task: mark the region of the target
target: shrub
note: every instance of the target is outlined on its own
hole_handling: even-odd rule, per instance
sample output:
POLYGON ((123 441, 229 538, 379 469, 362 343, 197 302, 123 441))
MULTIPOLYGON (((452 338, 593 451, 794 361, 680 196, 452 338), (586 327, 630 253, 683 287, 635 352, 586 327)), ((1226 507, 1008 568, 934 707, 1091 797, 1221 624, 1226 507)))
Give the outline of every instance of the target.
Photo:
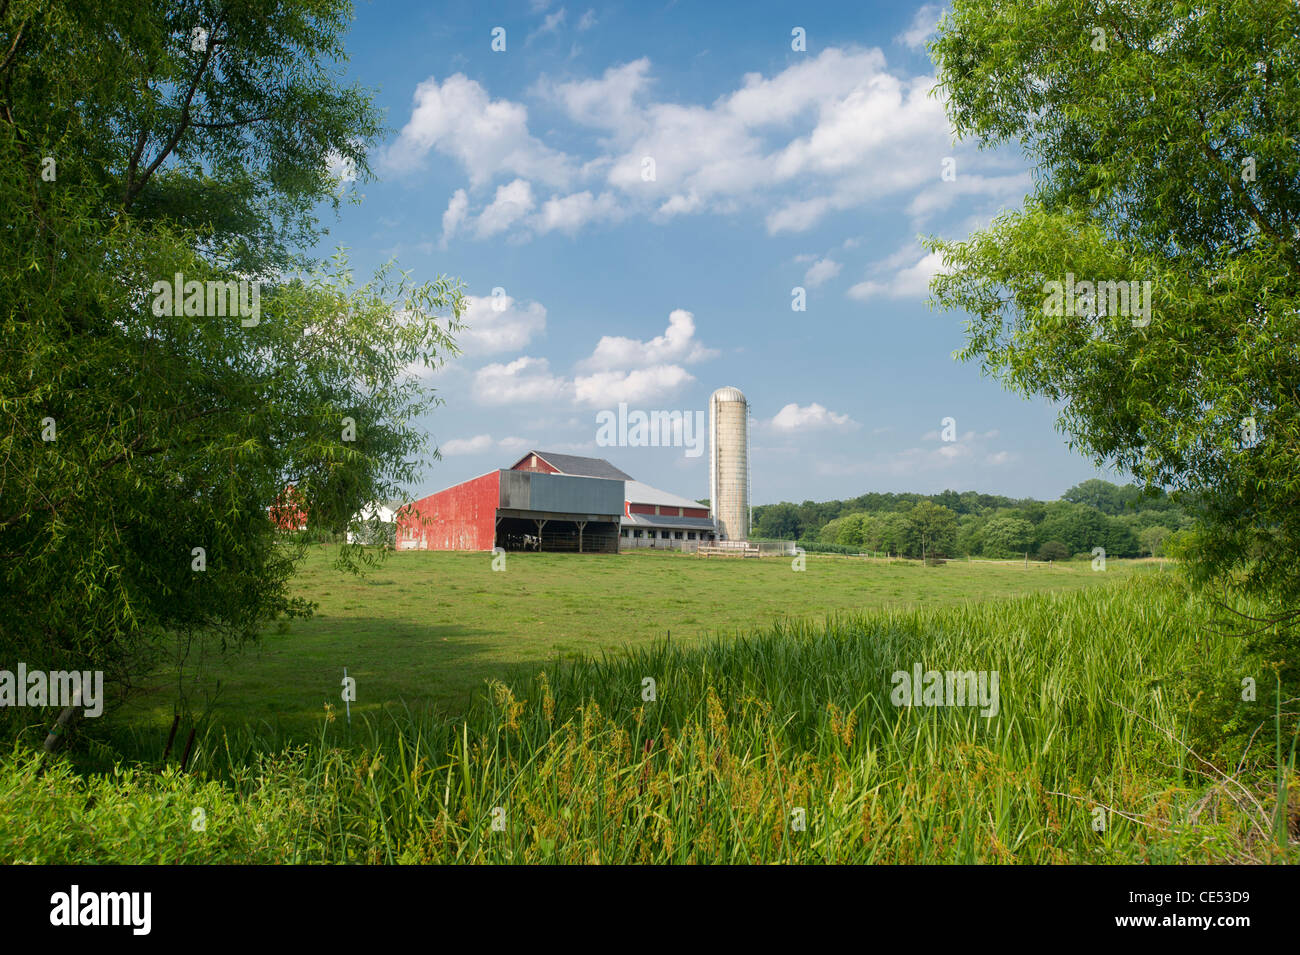
POLYGON ((1057 540, 1048 540, 1041 545, 1037 553, 1037 560, 1042 561, 1065 561, 1070 559, 1070 552, 1068 547, 1064 542, 1057 540))

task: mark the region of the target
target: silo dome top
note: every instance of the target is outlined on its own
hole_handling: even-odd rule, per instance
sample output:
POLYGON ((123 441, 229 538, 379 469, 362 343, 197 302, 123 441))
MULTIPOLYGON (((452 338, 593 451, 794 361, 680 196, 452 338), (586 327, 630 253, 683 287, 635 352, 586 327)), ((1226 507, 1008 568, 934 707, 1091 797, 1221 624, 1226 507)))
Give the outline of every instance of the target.
POLYGON ((727 386, 717 390, 712 394, 711 399, 721 401, 731 401, 746 402, 745 397, 741 391, 735 387, 727 386))

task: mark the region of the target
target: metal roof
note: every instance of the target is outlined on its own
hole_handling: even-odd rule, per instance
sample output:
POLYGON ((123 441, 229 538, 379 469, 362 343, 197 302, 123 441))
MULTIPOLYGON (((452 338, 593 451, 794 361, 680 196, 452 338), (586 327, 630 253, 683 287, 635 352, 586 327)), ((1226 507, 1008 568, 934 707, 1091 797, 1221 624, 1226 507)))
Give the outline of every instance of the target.
POLYGON ((667 515, 635 514, 622 516, 621 523, 625 526, 641 526, 664 527, 682 529, 695 529, 711 531, 716 529, 713 520, 709 518, 691 517, 679 517, 667 515))
POLYGON ((625 494, 627 501, 632 503, 678 507, 687 507, 707 510, 707 506, 674 494, 656 489, 638 481, 628 479, 625 483, 625 494))
POLYGON ((633 480, 630 476, 603 459, 533 450, 528 454, 534 454, 556 468, 562 473, 570 475, 629 481, 633 480))

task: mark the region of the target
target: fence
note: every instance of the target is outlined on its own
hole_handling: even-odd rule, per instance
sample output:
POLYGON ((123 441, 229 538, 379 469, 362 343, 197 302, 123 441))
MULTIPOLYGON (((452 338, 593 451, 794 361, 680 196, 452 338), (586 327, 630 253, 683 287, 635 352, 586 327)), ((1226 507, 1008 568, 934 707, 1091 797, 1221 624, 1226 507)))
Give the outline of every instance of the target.
POLYGON ((792 556, 796 553, 794 541, 765 541, 761 542, 739 541, 710 541, 696 551, 701 557, 716 556, 760 557, 792 556))
POLYGON ((625 551, 643 549, 672 550, 687 553, 695 553, 701 542, 697 540, 672 539, 631 538, 619 537, 619 551, 625 551))

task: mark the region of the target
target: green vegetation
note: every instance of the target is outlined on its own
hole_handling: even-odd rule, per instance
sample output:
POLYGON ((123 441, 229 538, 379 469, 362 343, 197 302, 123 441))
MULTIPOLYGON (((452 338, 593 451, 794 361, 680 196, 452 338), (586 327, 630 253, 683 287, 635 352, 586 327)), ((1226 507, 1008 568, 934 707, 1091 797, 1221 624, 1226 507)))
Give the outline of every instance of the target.
POLYGON ((1197 495, 1198 527, 1177 549, 1197 582, 1266 599, 1260 618, 1234 624, 1287 662, 1283 678, 1290 697, 1300 688, 1300 360, 1300 147, 1294 130, 1300 103, 1300 6, 1290 0, 1229 0, 1211 4, 1141 0, 1104 6, 1078 0, 1008 4, 955 0, 932 47, 946 107, 957 135, 988 148, 1012 142, 1034 162, 1034 190, 1022 209, 1002 216, 964 241, 929 240, 945 264, 932 283, 934 305, 969 316, 963 357, 1014 390, 1060 404, 1060 427, 1076 448, 1151 487, 1174 488, 1197 495))
MULTIPOLYGON (((339 571, 334 565, 335 547, 312 547, 295 581, 294 596, 319 605, 313 617, 268 630, 257 647, 223 658, 211 644, 183 640, 186 704, 204 712, 220 679, 214 715, 227 724, 272 722, 302 739, 311 737, 326 701, 338 701, 343 667, 359 682, 353 713, 375 710, 387 703, 436 704, 442 712, 459 713, 468 705, 472 692, 517 664, 537 670, 580 655, 616 654, 670 636, 674 644, 692 645, 705 634, 724 636, 765 627, 792 618, 814 618, 873 607, 946 606, 993 597, 1100 586, 1139 570, 1140 564, 1110 561, 1102 574, 1085 562, 1056 567, 954 562, 935 568, 916 563, 809 557, 806 572, 793 572, 790 559, 714 560, 642 551, 616 556, 510 554, 505 572, 494 572, 488 554, 413 551, 394 554, 363 578, 339 571)), ((179 685, 175 662, 160 670, 127 709, 131 721, 158 731, 170 725, 179 685)))
POLYGON ((1204 702, 1181 679, 1186 661, 1196 659, 1237 681, 1244 674, 1237 641, 1207 633, 1208 607, 1169 575, 1159 573, 1084 591, 930 609, 885 609, 782 624, 739 639, 644 645, 620 656, 579 661, 541 674, 525 669, 479 697, 462 720, 394 708, 357 718, 350 732, 337 709, 325 716, 314 741, 285 748, 285 739, 250 728, 211 731, 199 742, 189 776, 132 770, 83 781, 62 764, 33 779, 30 755, 18 750, 0 760, 0 859, 50 862, 301 861, 338 862, 984 862, 988 863, 1282 861, 1300 808, 1294 777, 1294 741, 1277 737, 1270 689, 1250 706, 1245 734, 1256 732, 1257 748, 1242 761, 1239 743, 1223 775, 1184 746, 1184 726, 1204 719, 1204 702), (891 703, 892 672, 931 669, 996 670, 1000 675, 1000 712, 988 719, 971 707, 898 708, 891 703), (646 677, 656 680, 655 701, 642 700, 646 677), (203 810, 207 827, 194 831, 195 808, 203 810))
POLYGON ((438 401, 409 366, 433 366, 453 352, 462 300, 459 285, 443 278, 421 285, 386 267, 372 281, 355 282, 343 256, 319 265, 300 253, 319 236, 315 210, 339 199, 339 164, 366 178, 366 150, 379 134, 379 114, 366 91, 342 83, 342 35, 352 10, 344 0, 289 0, 174 11, 161 3, 55 4, 15 0, 0 9, 0 277, 0 606, 0 649, 34 668, 100 670, 119 688, 148 671, 161 647, 172 638, 246 641, 272 616, 303 612, 287 592, 299 551, 266 517, 290 484, 305 502, 309 524, 339 530, 364 503, 397 496, 419 473, 427 437, 414 420, 438 401), (227 302, 225 282, 245 289, 227 302))
POLYGON ((1135 557, 1153 553, 1147 532, 1158 525, 1165 533, 1159 539, 1160 549, 1173 532, 1189 529, 1194 521, 1181 505, 1159 490, 1145 492, 1132 485, 1121 487, 1095 478, 1069 489, 1059 501, 1047 502, 949 490, 937 495, 872 493, 844 501, 769 504, 755 508, 755 537, 770 539, 796 539, 808 550, 839 550, 847 553, 880 552, 918 558, 925 556, 979 556, 995 559, 1022 557, 1027 553, 1041 560, 1061 560, 1072 554, 1089 554, 1099 546, 1111 557, 1135 557))

